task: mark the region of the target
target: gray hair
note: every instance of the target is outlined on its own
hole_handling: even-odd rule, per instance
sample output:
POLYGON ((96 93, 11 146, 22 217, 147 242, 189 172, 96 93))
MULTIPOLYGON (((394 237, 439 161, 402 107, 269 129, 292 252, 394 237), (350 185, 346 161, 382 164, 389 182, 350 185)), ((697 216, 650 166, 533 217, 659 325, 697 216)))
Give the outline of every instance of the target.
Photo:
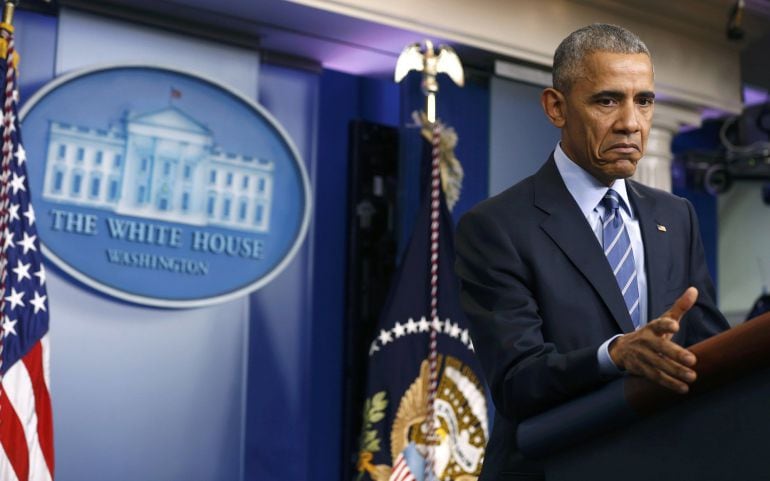
POLYGON ((574 31, 562 41, 556 50, 554 55, 552 75, 554 88, 564 93, 568 92, 573 82, 581 73, 583 59, 590 54, 596 52, 606 52, 628 54, 644 54, 651 56, 647 47, 637 35, 626 29, 616 25, 595 23, 574 31))

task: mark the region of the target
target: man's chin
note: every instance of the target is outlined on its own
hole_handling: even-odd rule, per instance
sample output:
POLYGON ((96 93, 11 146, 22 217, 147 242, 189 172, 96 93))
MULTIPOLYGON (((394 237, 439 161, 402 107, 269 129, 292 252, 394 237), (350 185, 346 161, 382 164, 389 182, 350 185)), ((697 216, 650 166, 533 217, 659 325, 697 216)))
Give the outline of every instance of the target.
POLYGON ((615 159, 605 165, 608 169, 624 176, 623 178, 632 176, 635 173, 639 159, 635 158, 622 157, 615 159))
POLYGON ((636 171, 636 162, 635 162, 626 159, 607 164, 601 170, 606 180, 610 180, 626 179, 632 177, 636 171))
POLYGON ((619 165, 615 172, 617 179, 623 178, 624 179, 632 177, 636 171, 636 163, 627 163, 629 164, 619 165))

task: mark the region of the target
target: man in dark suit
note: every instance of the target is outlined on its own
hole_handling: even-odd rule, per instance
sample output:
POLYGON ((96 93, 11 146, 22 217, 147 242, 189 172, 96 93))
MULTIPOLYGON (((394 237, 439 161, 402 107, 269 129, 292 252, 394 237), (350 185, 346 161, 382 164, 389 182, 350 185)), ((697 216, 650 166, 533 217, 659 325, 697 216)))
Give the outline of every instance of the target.
POLYGON ((628 180, 642 157, 652 120, 654 100, 653 70, 649 50, 637 36, 619 26, 595 24, 572 33, 559 46, 554 56, 553 87, 543 91, 541 102, 547 118, 561 130, 561 140, 550 158, 536 174, 478 205, 462 218, 457 230, 457 271, 462 284, 461 301, 470 321, 473 342, 492 393, 497 412, 480 480, 543 479, 542 465, 522 457, 515 443, 516 426, 525 418, 588 391, 626 372, 645 377, 682 394, 695 379, 695 355, 683 348, 728 328, 727 322, 715 306, 713 285, 708 274, 693 207, 688 201, 628 180))

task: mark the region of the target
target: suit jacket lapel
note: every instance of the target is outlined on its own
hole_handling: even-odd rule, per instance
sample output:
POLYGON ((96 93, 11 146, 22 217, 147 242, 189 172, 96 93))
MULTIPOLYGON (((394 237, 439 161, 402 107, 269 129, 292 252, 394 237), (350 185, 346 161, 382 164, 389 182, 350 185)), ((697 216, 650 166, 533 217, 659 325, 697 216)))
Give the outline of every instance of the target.
POLYGON ((535 176, 535 205, 548 214, 540 226, 559 247, 589 282, 608 308, 622 332, 632 332, 634 327, 616 280, 595 235, 575 201, 565 186, 552 157, 535 176))
POLYGON ((665 293, 666 267, 669 261, 669 245, 667 241, 667 234, 665 230, 660 231, 659 226, 663 226, 657 212, 655 200, 651 196, 643 194, 638 185, 631 181, 626 182, 630 201, 638 216, 645 253, 645 257, 648 299, 648 318, 652 319, 657 317, 663 312, 665 299, 664 298, 665 293))

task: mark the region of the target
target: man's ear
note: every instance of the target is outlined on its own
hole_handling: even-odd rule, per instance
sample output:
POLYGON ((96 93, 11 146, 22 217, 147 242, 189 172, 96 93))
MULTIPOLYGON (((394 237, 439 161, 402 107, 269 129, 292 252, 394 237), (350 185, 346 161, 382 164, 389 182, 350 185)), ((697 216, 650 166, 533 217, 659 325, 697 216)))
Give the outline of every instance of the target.
POLYGON ((543 90, 541 94, 541 105, 546 115, 551 123, 558 128, 562 128, 565 124, 566 120, 566 114, 565 110, 566 104, 564 95, 559 91, 550 87, 543 90))

